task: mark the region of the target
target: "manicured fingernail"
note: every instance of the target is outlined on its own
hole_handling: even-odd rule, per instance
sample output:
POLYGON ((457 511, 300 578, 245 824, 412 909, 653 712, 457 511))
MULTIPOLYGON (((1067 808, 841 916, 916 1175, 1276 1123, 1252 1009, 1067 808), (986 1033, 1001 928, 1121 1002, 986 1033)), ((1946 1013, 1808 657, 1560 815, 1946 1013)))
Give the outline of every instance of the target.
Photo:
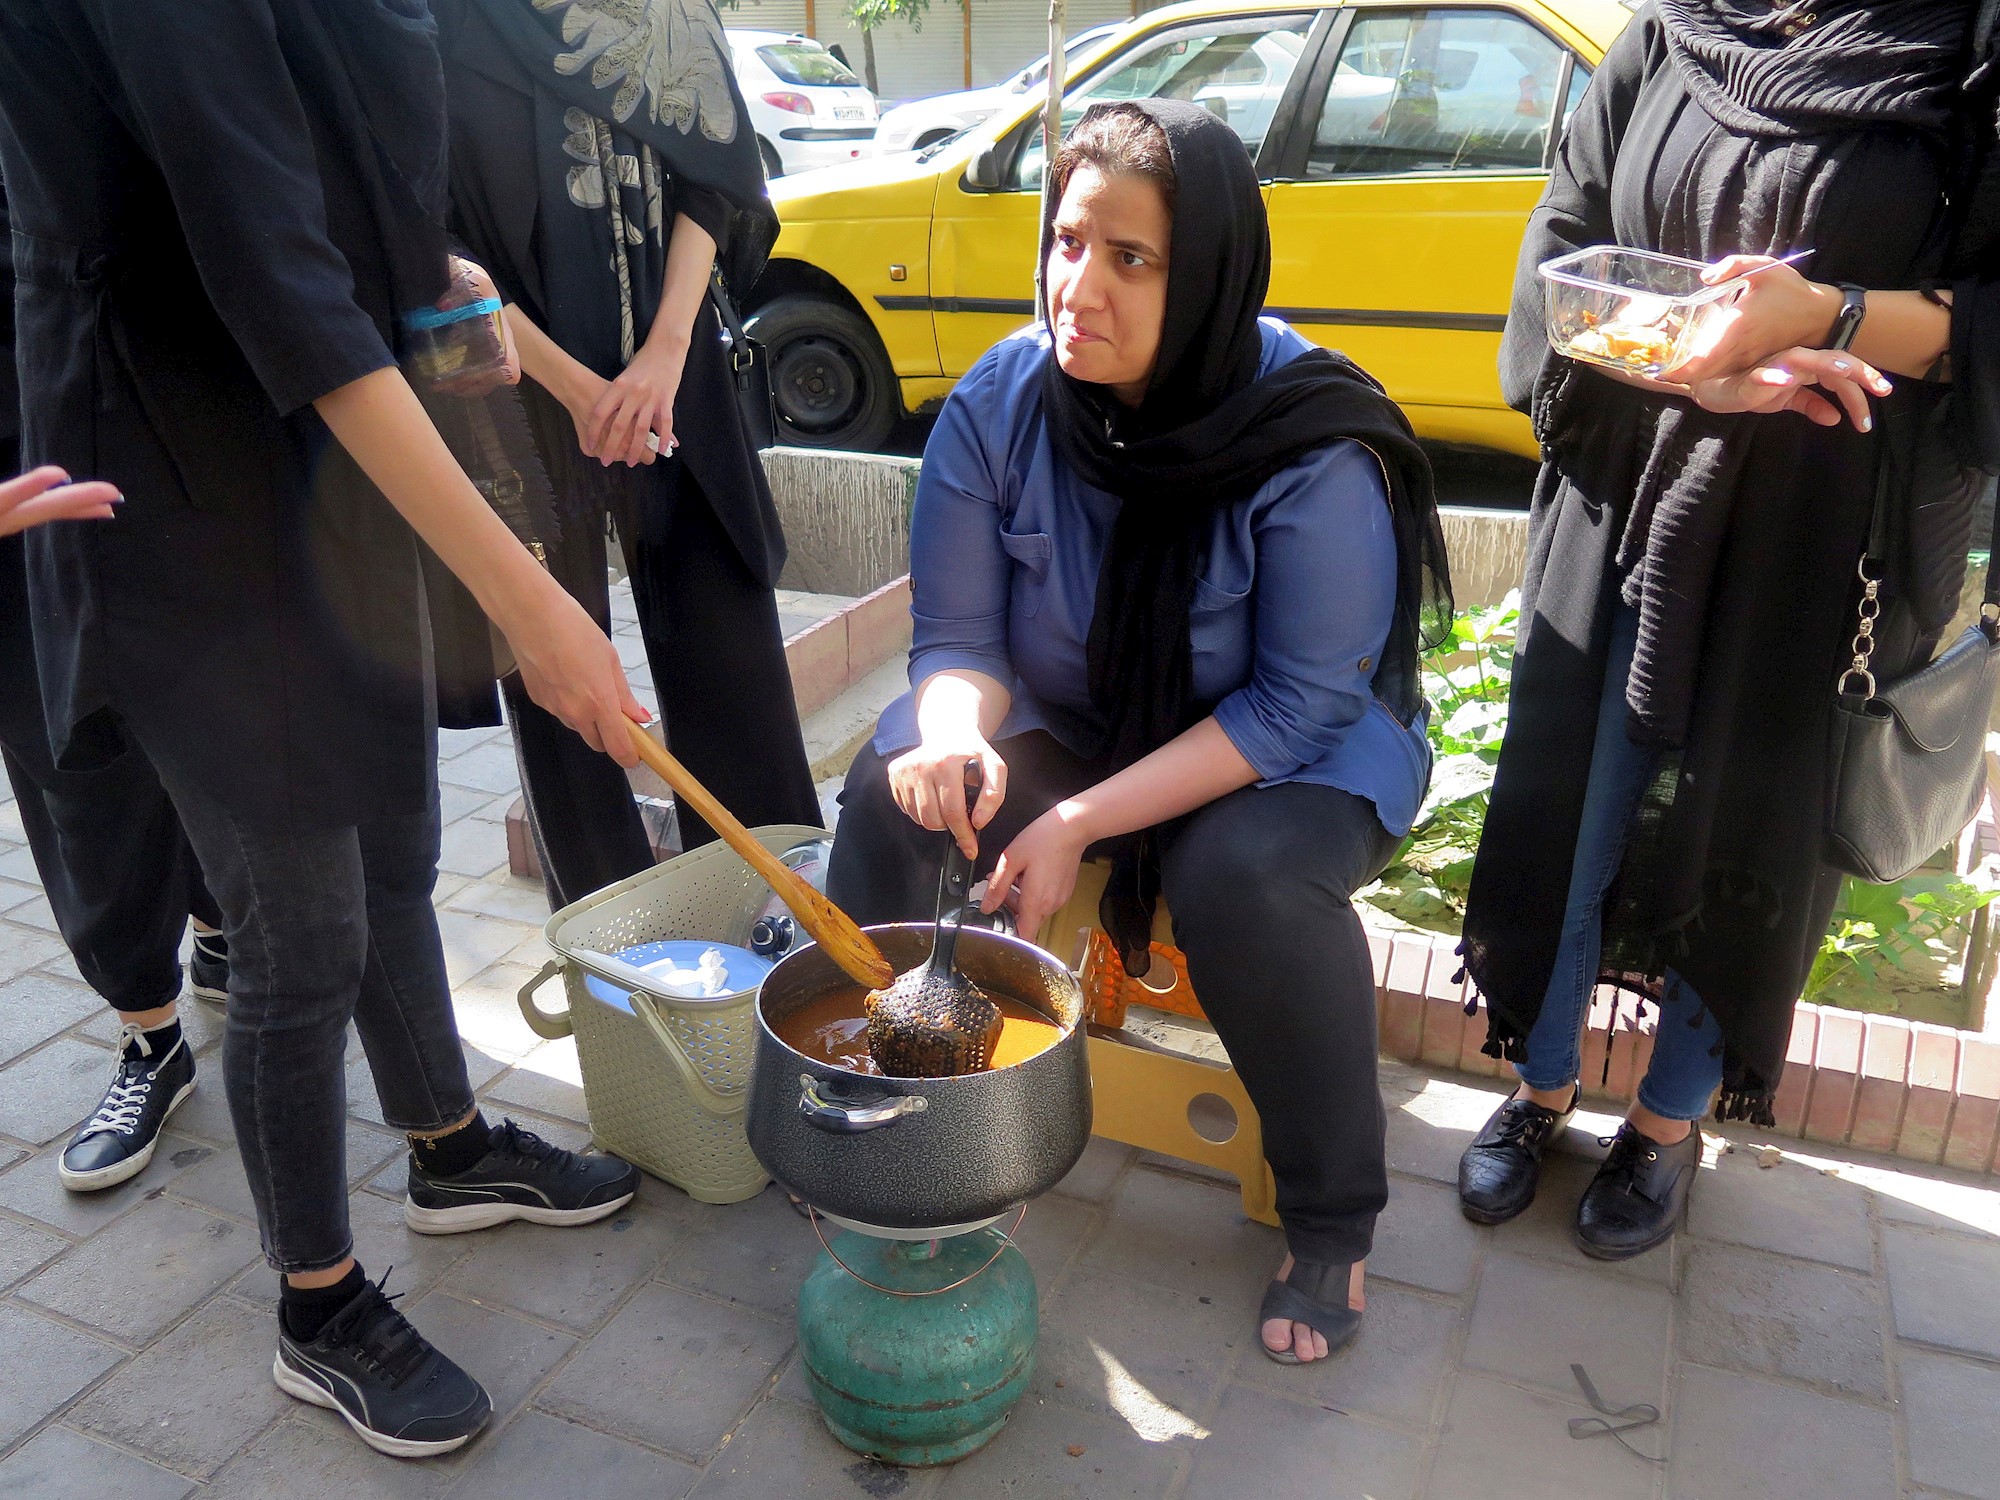
POLYGON ((1840 359, 1836 359, 1831 362, 1833 369, 1839 372, 1844 373, 1848 372, 1851 367, 1847 361, 1840 359))
POLYGON ((1873 423, 1872 417, 1864 413, 1859 422, 1859 430, 1864 433, 1872 432, 1873 423))

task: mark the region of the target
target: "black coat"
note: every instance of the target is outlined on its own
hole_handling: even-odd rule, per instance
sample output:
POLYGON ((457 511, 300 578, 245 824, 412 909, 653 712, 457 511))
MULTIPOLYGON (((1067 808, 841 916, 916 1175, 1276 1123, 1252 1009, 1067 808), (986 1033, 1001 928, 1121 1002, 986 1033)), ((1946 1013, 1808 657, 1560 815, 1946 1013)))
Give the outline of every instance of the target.
POLYGON ((393 361, 384 319, 362 309, 389 305, 360 186, 342 167, 329 122, 292 84, 269 0, 10 0, 0 11, 0 157, 14 213, 24 458, 117 483, 127 499, 115 521, 46 526, 29 538, 32 607, 51 737, 65 765, 97 764, 135 737, 171 782, 185 782, 250 819, 333 824, 422 808, 433 783, 434 734, 416 538, 331 440, 310 402, 393 361))

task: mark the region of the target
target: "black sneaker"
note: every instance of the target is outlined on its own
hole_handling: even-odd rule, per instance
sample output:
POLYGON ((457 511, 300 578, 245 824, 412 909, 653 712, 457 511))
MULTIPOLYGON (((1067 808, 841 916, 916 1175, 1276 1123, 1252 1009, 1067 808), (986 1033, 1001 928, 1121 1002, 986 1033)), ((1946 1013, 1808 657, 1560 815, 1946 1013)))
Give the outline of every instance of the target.
POLYGON ((489 1153, 465 1172, 449 1177, 424 1171, 413 1152, 409 1160, 405 1216, 408 1227, 423 1234, 449 1234, 484 1228, 519 1219, 547 1225, 583 1225, 607 1217, 632 1200, 638 1187, 639 1170, 617 1157, 596 1153, 579 1154, 556 1146, 505 1119, 492 1129, 489 1153))
POLYGON ((57 1162, 62 1186, 72 1192, 92 1192, 119 1184, 142 1172, 152 1159, 162 1127, 195 1087, 195 1062, 184 1035, 163 1056, 155 1057, 142 1029, 130 1024, 122 1029, 119 1061, 110 1086, 96 1111, 77 1131, 57 1162))
POLYGON ((369 1447, 395 1458, 419 1458, 445 1453, 462 1446, 490 1420, 491 1400, 480 1384, 429 1343, 394 1307, 381 1282, 370 1282, 306 1344, 290 1337, 281 1312, 279 1342, 271 1373, 277 1386, 292 1397, 338 1412, 369 1447))
POLYGON ((1507 1222, 1527 1210, 1536 1196, 1543 1153, 1549 1142, 1563 1134, 1580 1101, 1580 1084, 1576 1087, 1566 1111, 1554 1111, 1522 1098, 1510 1098, 1499 1107, 1460 1158, 1458 1184, 1462 1213, 1475 1223, 1493 1225, 1507 1222))
POLYGON ((193 947, 187 967, 188 992, 195 997, 218 1004, 225 1004, 228 997, 229 958, 227 940, 220 932, 206 933, 196 930, 193 935, 193 947))

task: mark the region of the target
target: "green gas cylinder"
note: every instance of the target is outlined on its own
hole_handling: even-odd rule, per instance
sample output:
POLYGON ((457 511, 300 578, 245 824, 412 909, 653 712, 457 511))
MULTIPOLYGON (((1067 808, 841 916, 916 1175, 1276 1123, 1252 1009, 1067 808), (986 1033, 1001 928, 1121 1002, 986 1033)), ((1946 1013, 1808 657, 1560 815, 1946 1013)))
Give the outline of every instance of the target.
POLYGON ((991 1227, 941 1240, 903 1241, 845 1232, 819 1258, 799 1294, 798 1330, 804 1368, 829 1430, 848 1448, 888 1463, 911 1467, 951 1463, 975 1451, 996 1435, 1025 1391, 1033 1365, 1038 1319, 1035 1278, 1023 1254, 991 1227))

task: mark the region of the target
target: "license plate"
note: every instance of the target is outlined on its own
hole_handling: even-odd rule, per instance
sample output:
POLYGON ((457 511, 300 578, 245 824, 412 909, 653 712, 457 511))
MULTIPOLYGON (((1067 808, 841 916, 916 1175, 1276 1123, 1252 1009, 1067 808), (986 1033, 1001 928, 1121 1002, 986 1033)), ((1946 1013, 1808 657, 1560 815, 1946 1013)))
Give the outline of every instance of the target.
POLYGON ((861 107, 836 107, 833 112, 836 121, 862 121, 866 119, 866 110, 861 107))

